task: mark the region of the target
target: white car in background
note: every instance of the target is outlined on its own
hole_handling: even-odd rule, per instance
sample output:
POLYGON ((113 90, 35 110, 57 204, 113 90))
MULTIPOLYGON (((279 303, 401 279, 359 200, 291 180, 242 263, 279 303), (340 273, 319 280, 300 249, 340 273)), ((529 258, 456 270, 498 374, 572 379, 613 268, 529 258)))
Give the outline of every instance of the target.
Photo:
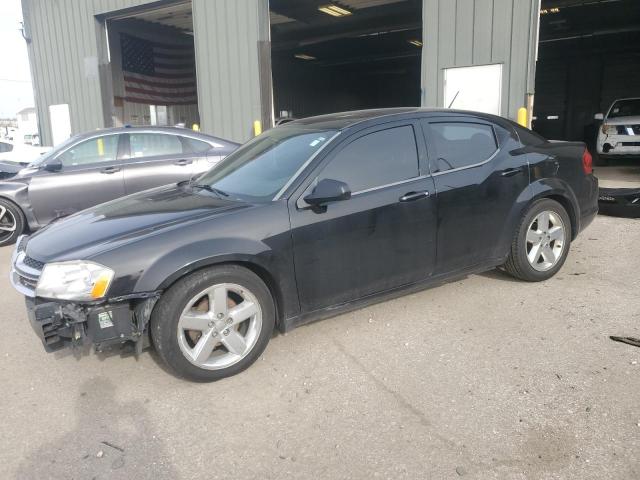
POLYGON ((0 162, 4 163, 7 162, 14 164, 25 165, 33 162, 41 155, 51 149, 50 147, 45 147, 35 146, 19 143, 4 139, 0 139, 0 162))
POLYGON ((598 114, 594 118, 603 120, 601 127, 598 131, 597 144, 597 153, 603 163, 609 158, 624 156, 636 156, 640 157, 640 98, 627 98, 615 100, 606 115, 598 114))

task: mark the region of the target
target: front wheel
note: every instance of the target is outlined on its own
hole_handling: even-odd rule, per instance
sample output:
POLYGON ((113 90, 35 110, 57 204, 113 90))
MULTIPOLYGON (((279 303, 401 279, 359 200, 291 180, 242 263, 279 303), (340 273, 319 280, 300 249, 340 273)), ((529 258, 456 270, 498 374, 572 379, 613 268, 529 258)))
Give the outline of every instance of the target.
POLYGON ((157 303, 151 318, 150 329, 153 343, 161 359, 178 375, 195 381, 208 382, 237 374, 251 365, 265 349, 275 325, 275 306, 269 290, 259 277, 249 270, 236 265, 223 265, 199 271, 179 281, 166 292, 157 303))
POLYGON ((11 201, 0 198, 0 247, 13 244, 25 229, 26 222, 23 212, 13 203, 11 201))
POLYGON ((533 203, 523 218, 513 240, 508 258, 504 267, 509 274, 519 279, 527 281, 541 281, 549 279, 557 273, 564 263, 568 254, 572 236, 570 219, 564 207, 559 203, 550 199, 542 199, 533 203))

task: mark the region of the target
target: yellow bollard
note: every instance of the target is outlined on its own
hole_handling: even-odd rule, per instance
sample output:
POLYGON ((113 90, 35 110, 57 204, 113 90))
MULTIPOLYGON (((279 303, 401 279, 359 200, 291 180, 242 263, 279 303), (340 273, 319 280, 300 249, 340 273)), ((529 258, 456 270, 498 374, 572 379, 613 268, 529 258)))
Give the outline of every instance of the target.
POLYGON ((192 130, 197 132, 201 131, 200 130, 199 124, 195 123, 192 126, 192 130))
POLYGON ((254 136, 257 136, 261 134, 262 132, 262 126, 261 121, 257 120, 255 120, 253 125, 254 131, 254 136))
POLYGON ((522 107, 518 109, 517 116, 517 123, 522 126, 526 128, 528 127, 527 114, 527 109, 524 107, 522 107))

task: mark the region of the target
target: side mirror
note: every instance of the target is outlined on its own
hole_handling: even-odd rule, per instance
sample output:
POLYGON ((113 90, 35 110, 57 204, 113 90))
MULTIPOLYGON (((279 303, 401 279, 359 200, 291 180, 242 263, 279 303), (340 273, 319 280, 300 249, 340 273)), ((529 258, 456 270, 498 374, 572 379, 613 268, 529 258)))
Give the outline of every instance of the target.
POLYGON ((320 206, 327 203, 337 201, 347 200, 351 198, 351 192, 349 186, 343 182, 331 179, 323 179, 316 185, 311 194, 304 197, 304 201, 310 205, 315 206, 320 206))
POLYGON ((62 162, 59 160, 53 160, 49 162, 47 162, 44 166, 44 170, 48 171, 49 172, 58 172, 62 170, 62 162))
POLYGON ((604 119, 604 114, 602 113, 597 113, 594 115, 594 119, 600 121, 604 119))

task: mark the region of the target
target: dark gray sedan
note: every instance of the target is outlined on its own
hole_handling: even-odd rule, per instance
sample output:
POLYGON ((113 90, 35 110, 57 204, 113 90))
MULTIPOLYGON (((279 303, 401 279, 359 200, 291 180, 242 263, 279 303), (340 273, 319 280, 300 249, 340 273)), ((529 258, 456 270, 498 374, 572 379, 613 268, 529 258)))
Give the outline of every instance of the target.
POLYGON ((160 127, 125 127, 96 131, 73 137, 48 152, 30 164, 0 163, 0 246, 13 243, 18 236, 26 230, 36 230, 58 219, 98 204, 153 187, 183 181, 208 170, 236 148, 238 144, 182 128, 160 127))

